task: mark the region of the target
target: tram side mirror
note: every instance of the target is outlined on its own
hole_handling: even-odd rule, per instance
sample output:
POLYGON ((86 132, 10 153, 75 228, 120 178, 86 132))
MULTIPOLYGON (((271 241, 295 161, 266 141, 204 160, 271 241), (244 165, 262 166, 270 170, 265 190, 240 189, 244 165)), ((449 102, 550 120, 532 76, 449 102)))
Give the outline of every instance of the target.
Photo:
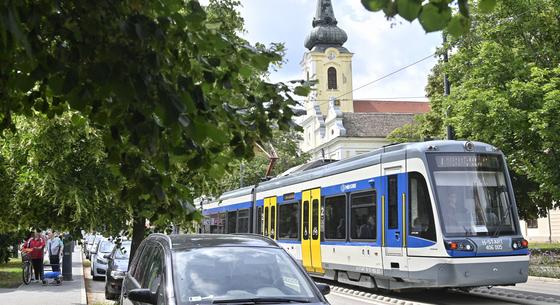
POLYGON ((321 295, 328 295, 330 292, 330 286, 326 284, 322 283, 316 283, 316 285, 321 293, 323 294, 321 295))

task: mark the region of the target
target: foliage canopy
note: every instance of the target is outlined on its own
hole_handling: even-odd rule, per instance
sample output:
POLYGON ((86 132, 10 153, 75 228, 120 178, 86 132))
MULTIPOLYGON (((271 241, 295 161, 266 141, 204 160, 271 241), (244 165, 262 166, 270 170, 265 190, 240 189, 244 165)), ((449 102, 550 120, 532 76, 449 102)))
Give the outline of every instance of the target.
MULTIPOLYGON (((484 141, 500 147, 507 156, 521 215, 527 219, 546 214, 552 203, 560 201, 560 153, 558 149, 560 142, 560 125, 557 121, 560 116, 560 22, 560 2, 552 0, 503 0, 491 15, 473 11, 473 29, 469 34, 451 41, 447 47, 455 50, 447 64, 441 62, 433 71, 428 86, 432 108, 432 113, 418 118, 417 133, 411 137, 423 138, 427 136, 442 137, 444 125, 450 124, 454 127, 459 138, 484 141), (448 74, 452 87, 450 97, 444 97, 436 89, 442 82, 442 71, 448 74)), ((405 134, 402 129, 392 135, 405 134)))

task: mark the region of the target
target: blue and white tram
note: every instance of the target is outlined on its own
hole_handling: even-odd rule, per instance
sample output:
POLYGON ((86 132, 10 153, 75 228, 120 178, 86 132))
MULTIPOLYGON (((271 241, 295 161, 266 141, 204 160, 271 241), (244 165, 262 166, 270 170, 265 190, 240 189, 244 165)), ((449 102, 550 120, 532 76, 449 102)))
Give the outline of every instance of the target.
POLYGON ((503 154, 493 146, 478 142, 452 141, 432 141, 419 143, 408 143, 385 147, 372 152, 304 171, 296 172, 252 186, 225 193, 216 201, 203 206, 203 231, 207 233, 260 233, 275 239, 313 275, 364 287, 390 289, 445 287, 469 287, 495 285, 511 285, 527 281, 529 257, 527 242, 521 235, 514 195, 503 154))

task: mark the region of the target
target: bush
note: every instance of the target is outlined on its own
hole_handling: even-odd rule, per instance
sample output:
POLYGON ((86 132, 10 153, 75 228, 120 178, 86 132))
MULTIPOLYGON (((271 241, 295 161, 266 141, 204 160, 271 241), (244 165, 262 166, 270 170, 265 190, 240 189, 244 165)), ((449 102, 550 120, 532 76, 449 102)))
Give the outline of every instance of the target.
POLYGON ((549 248, 547 249, 530 249, 531 256, 530 260, 529 271, 529 275, 543 277, 560 278, 560 248, 549 248))

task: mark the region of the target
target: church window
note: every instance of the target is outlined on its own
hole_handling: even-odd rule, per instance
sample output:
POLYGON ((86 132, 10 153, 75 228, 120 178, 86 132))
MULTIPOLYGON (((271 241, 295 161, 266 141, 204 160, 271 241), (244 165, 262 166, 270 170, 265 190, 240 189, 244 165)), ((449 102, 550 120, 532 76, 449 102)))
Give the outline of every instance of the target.
POLYGON ((337 75, 336 70, 334 67, 330 67, 327 71, 328 81, 328 89, 337 89, 337 75))

